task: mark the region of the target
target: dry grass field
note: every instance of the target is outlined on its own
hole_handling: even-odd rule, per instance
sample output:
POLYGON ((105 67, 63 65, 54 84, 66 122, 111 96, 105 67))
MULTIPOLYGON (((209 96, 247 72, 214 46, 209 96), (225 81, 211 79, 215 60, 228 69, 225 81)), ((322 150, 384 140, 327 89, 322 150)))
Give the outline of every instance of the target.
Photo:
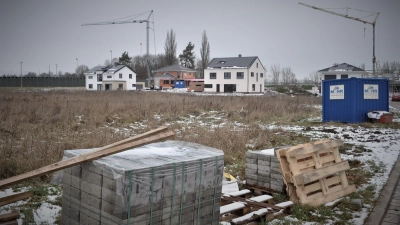
MULTIPOLYGON (((284 132, 280 130, 261 129, 259 125, 274 124, 287 124, 300 121, 307 118, 320 115, 320 111, 312 106, 321 104, 321 99, 307 96, 301 96, 294 98, 287 96, 208 96, 159 92, 97 92, 56 90, 43 92, 34 90, 20 91, 16 89, 0 89, 0 180, 62 160, 63 150, 100 147, 136 134, 165 125, 175 132, 177 140, 195 142, 220 149, 225 152, 225 165, 244 164, 244 155, 247 149, 262 149, 305 142, 309 141, 309 137, 284 132)), ((49 181, 50 176, 44 176, 34 181, 49 181)))

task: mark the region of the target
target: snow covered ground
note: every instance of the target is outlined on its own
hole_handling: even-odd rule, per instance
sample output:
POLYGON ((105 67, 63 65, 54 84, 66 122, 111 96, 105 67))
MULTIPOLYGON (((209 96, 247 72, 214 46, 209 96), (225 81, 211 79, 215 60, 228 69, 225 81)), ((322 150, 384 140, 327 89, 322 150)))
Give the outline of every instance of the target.
MULTIPOLYGON (((317 123, 314 127, 311 122, 306 126, 292 125, 294 126, 286 125, 282 126, 268 124, 260 125, 263 129, 269 129, 280 128, 288 132, 295 132, 310 136, 314 140, 318 140, 327 138, 336 139, 341 139, 345 143, 353 145, 352 149, 346 150, 346 154, 340 154, 343 159, 359 160, 361 162, 373 161, 385 168, 382 171, 374 174, 367 185, 358 186, 357 191, 372 185, 376 187, 375 198, 377 198, 391 171, 399 155, 400 143, 400 130, 396 129, 377 126, 373 124, 369 127, 362 127, 357 125, 339 124, 332 125, 328 123, 324 124, 320 123, 322 118, 318 117, 309 119, 317 123), (357 146, 361 146, 366 150, 361 154, 355 152, 357 146)), ((47 199, 41 201, 41 205, 33 210, 34 220, 36 224, 54 224, 61 208, 54 203, 56 198, 61 196, 61 191, 57 194, 47 196, 47 199)), ((353 218, 348 222, 352 224, 363 224, 369 213, 373 207, 372 205, 364 204, 360 212, 353 212, 353 218)), ((0 207, 0 213, 8 212, 14 208, 18 208, 28 204, 29 199, 8 205, 0 207)), ((190 116, 181 120, 187 123, 196 123, 200 125, 208 126, 212 127, 213 125, 205 122, 199 117, 190 116)), ((30 187, 15 191, 8 189, 0 192, 0 197, 3 197, 24 191, 30 187)), ((225 116, 221 116, 221 112, 208 112, 207 115, 214 115, 215 117, 212 121, 218 121, 218 127, 225 116)), ((391 112, 400 113, 400 110, 391 107, 391 112)), ((400 118, 394 118, 393 123, 400 123, 400 118)), ((290 216, 287 216, 286 220, 297 220, 290 216)), ((365 163, 364 167, 368 169, 369 165, 365 163)), ((304 221, 303 224, 315 224, 304 221)), ((19 224, 22 224, 22 219, 19 219, 19 224)), ((115 132, 120 132, 123 130, 115 130, 115 132)), ((161 115, 155 115, 157 118, 161 115)), ((22 218, 26 216, 22 214, 22 218)), ((320 106, 315 107, 320 108, 320 106)))

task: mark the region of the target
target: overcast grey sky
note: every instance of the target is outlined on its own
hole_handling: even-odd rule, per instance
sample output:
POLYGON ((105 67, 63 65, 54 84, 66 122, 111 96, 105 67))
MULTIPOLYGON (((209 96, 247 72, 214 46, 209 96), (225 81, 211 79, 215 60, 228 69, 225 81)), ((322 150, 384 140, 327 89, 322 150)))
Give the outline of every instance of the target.
MULTIPOLYGON (((167 31, 172 28, 176 34, 178 56, 190 41, 195 44, 195 54, 199 57, 202 31, 206 31, 210 43, 211 57, 234 57, 240 54, 244 56, 258 56, 268 72, 272 64, 279 64, 283 67, 290 66, 298 78, 303 78, 313 71, 328 67, 335 63, 347 63, 359 66, 365 62, 367 70, 372 68, 372 26, 302 6, 297 1, 289 0, 131 0, 121 1, 93 0, 0 0, 0 74, 20 74, 20 62, 22 61, 23 74, 30 72, 48 72, 49 68, 55 74, 56 63, 60 72, 74 72, 78 62, 90 68, 102 64, 111 57, 110 49, 114 57, 119 57, 125 50, 132 56, 146 53, 146 24, 134 23, 118 25, 90 26, 80 26, 85 23, 106 21, 153 10, 154 31, 150 30, 150 54, 163 53, 167 31)), ((346 14, 345 7, 380 13, 376 28, 376 56, 379 61, 400 61, 400 0, 300 0, 300 2, 346 14)), ((357 17, 367 16, 371 13, 349 10, 349 15, 357 17)), ((375 17, 371 16, 364 19, 372 22, 375 17)), ((137 19, 146 19, 146 15, 137 19)))

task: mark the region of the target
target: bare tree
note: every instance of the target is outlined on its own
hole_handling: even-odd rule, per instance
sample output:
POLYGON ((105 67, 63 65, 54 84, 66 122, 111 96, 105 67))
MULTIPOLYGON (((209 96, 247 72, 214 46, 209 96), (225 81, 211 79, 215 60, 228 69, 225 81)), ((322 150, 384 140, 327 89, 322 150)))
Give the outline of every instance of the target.
POLYGON ((292 78, 292 74, 294 75, 290 67, 283 67, 281 71, 282 84, 287 85, 289 84, 292 78))
POLYGON ((321 77, 319 73, 317 72, 319 71, 314 71, 310 73, 308 77, 308 78, 313 84, 317 86, 319 85, 321 81, 321 77))
POLYGON ((200 50, 200 58, 201 56, 200 63, 200 67, 198 68, 200 76, 200 78, 204 78, 204 68, 205 70, 210 60, 210 47, 206 33, 206 32, 204 29, 202 36, 202 42, 200 50))
POLYGON ((167 35, 164 48, 165 50, 166 61, 168 65, 172 65, 177 63, 176 50, 177 52, 177 45, 175 37, 176 36, 172 28, 168 33, 167 31, 167 35))
POLYGON ((280 65, 273 64, 271 67, 271 83, 275 85, 279 84, 280 74, 281 74, 280 65))
POLYGON ((390 69, 389 62, 388 61, 384 61, 382 64, 382 67, 381 72, 384 73, 390 73, 390 69))
POLYGON ((89 70, 88 66, 84 65, 79 65, 76 69, 75 71, 78 77, 79 76, 83 76, 85 72, 87 72, 89 70))

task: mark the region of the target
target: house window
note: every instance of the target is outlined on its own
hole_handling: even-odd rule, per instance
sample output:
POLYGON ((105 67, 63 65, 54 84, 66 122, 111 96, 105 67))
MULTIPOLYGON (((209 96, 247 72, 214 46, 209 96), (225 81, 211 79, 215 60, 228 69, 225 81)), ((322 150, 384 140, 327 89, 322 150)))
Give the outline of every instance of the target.
POLYGON ((122 73, 119 73, 119 78, 122 78, 122 73))
POLYGON ((169 80, 165 80, 164 79, 163 84, 169 84, 169 80))
POLYGON ((244 79, 244 72, 237 72, 237 79, 244 79))
POLYGON ((171 84, 174 84, 176 82, 173 80, 171 80, 171 84))
POLYGON ((341 79, 345 79, 348 78, 348 74, 342 74, 341 77, 341 79))
POLYGON ((258 68, 258 62, 256 65, 256 68, 258 68))
POLYGON ((255 84, 252 84, 252 91, 255 91, 255 84))
POLYGON ((224 79, 231 79, 231 72, 224 72, 224 79))
POLYGON ((132 79, 132 74, 129 74, 129 79, 132 79))
POLYGON ((119 90, 122 90, 123 88, 123 84, 119 84, 118 87, 119 90))
POLYGON ((108 76, 106 77, 111 79, 112 77, 113 76, 108 76))
POLYGON ((102 76, 103 75, 99 74, 97 76, 97 81, 102 81, 102 76))
POLYGON ((254 72, 251 72, 251 77, 254 77, 254 72))
POLYGON ((177 72, 177 77, 180 78, 180 76, 181 72, 177 72))
POLYGON ((216 73, 210 73, 210 79, 216 79, 216 73))
POLYGON ((336 75, 325 75, 325 80, 335 80, 336 79, 336 75))
POLYGON ((93 84, 89 84, 89 89, 93 89, 93 84))
POLYGON ((93 79, 93 76, 88 76, 88 79, 93 79))
POLYGON ((218 64, 225 64, 227 62, 225 61, 219 61, 218 64))
POLYGON ((263 73, 260 73, 260 77, 262 78, 263 77, 263 73))
POLYGON ((256 80, 258 83, 258 73, 256 73, 256 80))
POLYGON ((212 84, 204 84, 204 88, 212 88, 212 84))

